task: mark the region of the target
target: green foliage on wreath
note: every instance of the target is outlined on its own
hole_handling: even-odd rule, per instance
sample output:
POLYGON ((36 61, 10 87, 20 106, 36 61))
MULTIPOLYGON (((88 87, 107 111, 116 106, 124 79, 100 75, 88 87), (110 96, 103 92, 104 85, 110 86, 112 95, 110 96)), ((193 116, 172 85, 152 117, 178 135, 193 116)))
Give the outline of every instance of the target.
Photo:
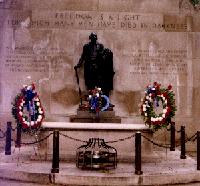
POLYGON ((177 110, 177 106, 175 105, 175 101, 174 97, 175 95, 173 91, 171 91, 172 86, 170 85, 169 84, 168 88, 160 88, 160 84, 157 84, 157 82, 154 82, 154 85, 151 87, 147 87, 147 91, 145 94, 145 96, 142 101, 141 110, 141 116, 146 125, 149 125, 149 129, 153 127, 153 131, 157 131, 157 130, 168 126, 172 121, 172 119, 175 115, 175 111, 177 110), (153 103, 156 101, 158 104, 160 100, 162 102, 163 112, 157 115, 154 110, 153 103))

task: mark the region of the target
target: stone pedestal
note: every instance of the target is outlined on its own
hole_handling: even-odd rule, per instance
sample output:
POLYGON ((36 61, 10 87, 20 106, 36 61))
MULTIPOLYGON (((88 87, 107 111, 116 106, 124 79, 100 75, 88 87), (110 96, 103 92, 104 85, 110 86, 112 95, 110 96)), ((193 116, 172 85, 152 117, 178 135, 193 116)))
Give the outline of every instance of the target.
MULTIPOLYGON (((44 138, 55 130, 59 130, 60 137, 59 146, 59 157, 60 161, 76 162, 76 154, 77 148, 83 145, 86 145, 86 143, 82 141, 87 141, 91 138, 97 138, 104 139, 107 144, 117 149, 117 156, 118 162, 135 162, 135 138, 134 134, 139 131, 146 137, 151 140, 153 140, 153 134, 149 128, 143 124, 139 124, 107 123, 106 124, 102 123, 92 123, 94 124, 86 123, 78 123, 56 122, 43 122, 42 125, 44 131, 40 133, 40 139, 44 138)), ((160 162, 159 157, 153 151, 153 145, 148 141, 142 137, 141 141, 142 149, 142 162, 149 162, 153 163, 160 162)), ((48 139, 41 142, 41 146, 40 151, 41 156, 47 160, 52 160, 53 154, 53 134, 48 139)))
POLYGON ((98 113, 92 113, 86 105, 87 104, 83 104, 78 106, 80 107, 77 109, 77 115, 74 115, 70 116, 70 122, 79 123, 121 123, 121 118, 117 116, 115 116, 115 110, 114 112, 113 107, 109 107, 104 111, 99 111, 99 118, 97 114, 98 113))

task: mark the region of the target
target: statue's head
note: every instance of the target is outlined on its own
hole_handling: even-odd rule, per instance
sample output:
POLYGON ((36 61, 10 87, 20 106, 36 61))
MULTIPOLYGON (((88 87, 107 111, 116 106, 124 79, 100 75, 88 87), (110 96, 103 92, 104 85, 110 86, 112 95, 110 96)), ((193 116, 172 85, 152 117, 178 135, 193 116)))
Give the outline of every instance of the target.
POLYGON ((90 40, 97 40, 98 38, 97 39, 97 34, 93 32, 92 32, 90 36, 89 37, 90 40))

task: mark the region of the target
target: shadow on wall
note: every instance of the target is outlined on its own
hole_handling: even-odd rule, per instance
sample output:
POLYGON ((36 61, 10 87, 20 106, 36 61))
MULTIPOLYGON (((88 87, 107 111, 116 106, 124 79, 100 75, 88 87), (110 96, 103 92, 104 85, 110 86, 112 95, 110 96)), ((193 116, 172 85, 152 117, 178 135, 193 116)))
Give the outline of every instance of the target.
POLYGON ((137 113, 139 109, 138 105, 141 103, 141 99, 140 95, 141 95, 140 91, 130 91, 122 92, 116 91, 117 102, 122 103, 123 106, 126 112, 130 113, 128 114, 137 113))
POLYGON ((53 93, 52 92, 51 97, 53 100, 54 101, 64 106, 64 107, 68 107, 76 105, 78 105, 80 102, 79 92, 71 88, 66 87, 66 88, 63 89, 55 93, 53 93))

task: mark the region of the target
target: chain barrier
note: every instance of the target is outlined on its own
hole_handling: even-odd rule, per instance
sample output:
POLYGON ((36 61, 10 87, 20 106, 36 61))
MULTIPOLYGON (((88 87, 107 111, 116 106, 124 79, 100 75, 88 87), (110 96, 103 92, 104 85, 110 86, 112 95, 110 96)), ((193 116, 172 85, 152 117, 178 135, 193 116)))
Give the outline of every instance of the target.
POLYGON ((126 140, 128 139, 132 139, 130 138, 135 137, 135 134, 134 134, 130 136, 122 139, 119 139, 115 141, 108 141, 104 143, 113 143, 126 140))
POLYGON ((12 132, 13 131, 17 130, 18 127, 13 128, 11 127, 12 132))
MULTIPOLYGON (((126 140, 129 139, 130 139, 136 135, 134 134, 130 136, 122 139, 119 139, 115 141, 108 141, 104 143, 113 143, 126 140)), ((88 141, 84 141, 76 138, 71 137, 65 134, 59 133, 60 134, 63 136, 73 140, 82 142, 87 143, 88 143, 88 141)))
POLYGON ((87 143, 88 143, 88 141, 84 141, 76 138, 71 137, 65 134, 59 133, 60 134, 63 136, 73 140, 82 142, 87 143))
POLYGON ((20 143, 23 145, 29 145, 36 144, 43 141, 52 135, 54 133, 50 133, 49 135, 42 139, 41 140, 29 143, 20 143))
POLYGON ((176 129, 174 130, 178 133, 182 132, 180 131, 182 130, 178 131, 176 129))
POLYGON ((170 148, 169 146, 163 145, 158 144, 153 141, 149 139, 145 136, 142 134, 140 135, 142 136, 147 140, 153 144, 159 146, 159 147, 170 148))
POLYGON ((187 134, 185 134, 187 138, 187 141, 195 141, 197 138, 197 133, 193 135, 193 136, 189 138, 188 139, 187 134), (192 137, 193 139, 196 135, 196 138, 192 140, 192 137))
POLYGON ((1 137, 0 138, 4 138, 6 135, 7 131, 5 132, 3 132, 0 128, 0 132, 4 135, 1 137))

